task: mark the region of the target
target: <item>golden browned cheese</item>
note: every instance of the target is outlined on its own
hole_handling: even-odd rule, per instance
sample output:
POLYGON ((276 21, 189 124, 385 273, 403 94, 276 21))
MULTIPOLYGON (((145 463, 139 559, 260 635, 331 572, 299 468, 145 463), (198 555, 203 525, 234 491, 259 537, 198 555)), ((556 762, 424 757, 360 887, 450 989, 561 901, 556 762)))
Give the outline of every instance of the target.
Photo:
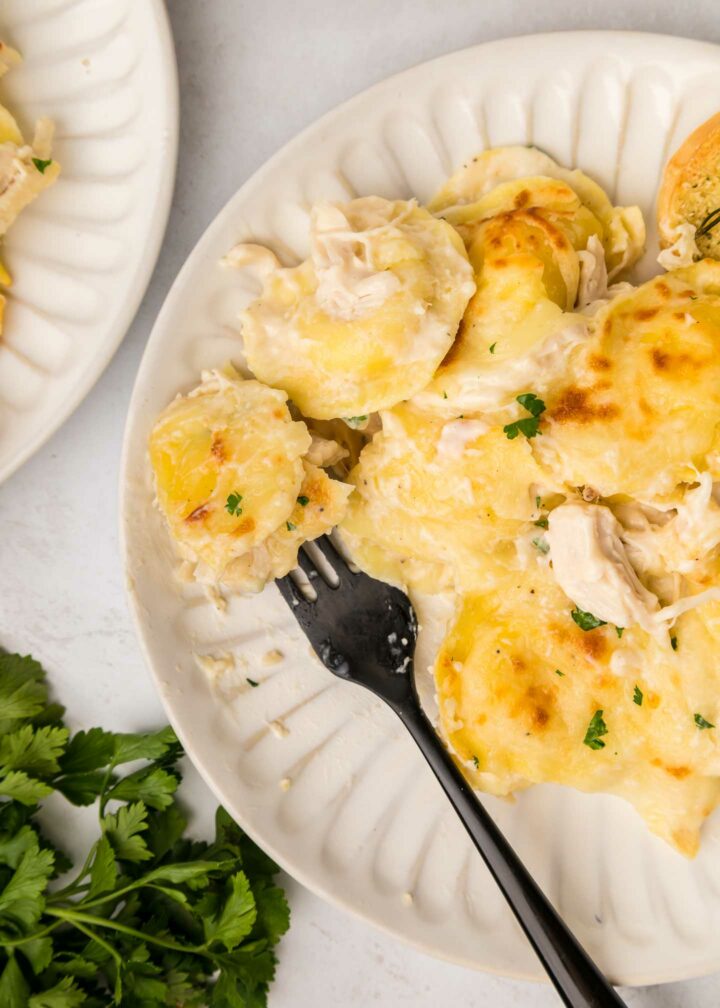
POLYGON ((542 435, 534 443, 535 451, 569 487, 589 485, 601 495, 628 494, 646 498, 671 492, 679 482, 692 482, 699 468, 717 471, 718 427, 720 420, 720 263, 706 260, 691 267, 672 272, 612 301, 593 318, 591 339, 575 351, 571 363, 571 378, 546 394, 547 411, 543 414, 542 435))
POLYGON ((539 517, 536 487, 543 483, 545 475, 533 458, 529 443, 523 438, 510 441, 499 427, 491 429, 463 419, 448 422, 406 404, 382 414, 383 429, 363 451, 358 465, 348 477, 356 489, 340 528, 357 561, 372 574, 415 587, 448 585, 467 586, 486 576, 481 559, 489 552, 505 553, 511 563, 515 557, 514 538, 528 523, 539 517))
POLYGON ((312 440, 304 423, 292 420, 283 393, 252 380, 242 380, 232 369, 213 373, 189 395, 177 397, 158 418, 150 438, 150 458, 154 470, 158 503, 171 533, 186 558, 198 563, 198 572, 204 580, 218 580, 247 591, 259 590, 268 580, 286 573, 295 565, 299 544, 328 530, 341 518, 349 490, 305 459, 312 440))
POLYGON ((438 655, 435 672, 443 731, 476 786, 501 795, 531 783, 544 781, 615 794, 632 802, 652 830, 689 857, 697 851, 700 825, 720 800, 720 754, 715 731, 699 729, 696 714, 713 725, 719 708, 720 672, 717 661, 717 618, 709 625, 712 604, 681 617, 675 630, 677 650, 673 650, 669 637, 658 642, 638 628, 624 630, 621 640, 612 625, 584 631, 569 616, 573 605, 553 582, 548 570, 537 567, 520 575, 496 569, 492 591, 467 595, 460 604, 457 617, 438 655))
POLYGON ((449 416, 454 412, 481 413, 504 407, 529 388, 541 393, 562 368, 568 350, 585 336, 585 320, 572 312, 606 291, 607 269, 614 275, 629 267, 642 253, 645 229, 637 208, 615 208, 601 189, 581 172, 568 172, 539 151, 525 148, 501 148, 483 153, 455 174, 429 205, 457 228, 466 242, 478 289, 467 308, 457 339, 429 386, 416 396, 417 404, 449 416), (600 277, 590 275, 597 256, 602 261, 600 277))

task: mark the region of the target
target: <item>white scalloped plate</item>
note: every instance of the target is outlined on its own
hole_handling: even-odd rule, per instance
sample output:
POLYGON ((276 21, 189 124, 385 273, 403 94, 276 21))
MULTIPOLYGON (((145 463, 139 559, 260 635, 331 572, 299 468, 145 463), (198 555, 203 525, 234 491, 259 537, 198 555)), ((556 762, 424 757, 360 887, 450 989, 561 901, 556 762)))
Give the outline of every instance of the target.
MULTIPOLYGON (((145 441, 156 414, 180 390, 192 388, 201 368, 240 358, 237 313, 255 291, 217 261, 238 240, 266 241, 288 258, 304 253, 311 201, 369 193, 426 199, 452 170, 483 147, 506 143, 536 144, 563 162, 589 171, 622 203, 640 203, 652 231, 644 272, 653 269, 652 203, 661 167, 676 143, 720 105, 720 50, 707 44, 651 35, 591 32, 548 35, 493 42, 430 62, 380 84, 327 115, 282 150, 238 192, 205 233, 182 270, 157 321, 138 376, 126 434, 123 486, 123 523, 129 586, 140 637, 171 720, 215 794, 288 871, 311 888, 426 951, 480 969, 530 977, 539 976, 538 965, 428 769, 392 714, 362 689, 336 682, 313 658, 274 586, 253 599, 232 598, 221 616, 196 588, 173 581, 174 553, 153 503, 145 441), (233 653, 237 669, 212 685, 193 659, 193 654, 233 653), (280 665, 265 667, 261 656, 275 646, 287 656, 280 665), (268 725, 279 719, 290 733, 279 738, 268 725), (261 683, 250 689, 246 675, 261 683)), ((706 825, 701 856, 691 864, 649 834, 631 808, 617 799, 542 785, 522 794, 515 804, 486 800, 511 840, 584 944, 616 982, 644 984, 684 978, 720 969, 720 816, 706 825)))
POLYGON ((0 92, 29 135, 35 119, 46 114, 56 121, 55 155, 64 169, 58 182, 27 209, 9 232, 3 254, 14 278, 0 348, 0 483, 48 439, 83 399, 105 368, 125 334, 144 293, 155 264, 170 207, 177 151, 177 83, 172 41, 162 0, 3 0, 0 21, 0 36, 21 51, 25 61, 3 78, 0 92))

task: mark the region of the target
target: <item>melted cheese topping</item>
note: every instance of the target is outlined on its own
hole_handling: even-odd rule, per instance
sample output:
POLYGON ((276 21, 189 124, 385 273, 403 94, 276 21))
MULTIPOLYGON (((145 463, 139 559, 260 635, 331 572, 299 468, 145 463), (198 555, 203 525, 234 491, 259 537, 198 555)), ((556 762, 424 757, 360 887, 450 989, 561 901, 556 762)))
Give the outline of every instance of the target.
POLYGON ((313 442, 304 423, 291 420, 284 394, 255 381, 242 379, 230 368, 205 374, 202 384, 186 396, 178 396, 159 417, 150 437, 150 456, 155 476, 158 505, 183 556, 196 563, 195 576, 198 580, 224 583, 248 592, 259 590, 270 579, 286 574, 296 563, 298 546, 332 528, 343 514, 350 488, 332 479, 305 458, 313 442))
POLYGON ((720 799, 720 748, 714 730, 700 731, 694 719, 697 712, 714 725, 720 712, 720 673, 717 662, 707 663, 708 654, 717 654, 718 639, 697 614, 708 608, 681 617, 676 628, 678 651, 674 652, 667 637, 658 641, 639 628, 626 629, 621 640, 611 625, 585 632, 573 623, 566 597, 542 568, 534 568, 521 578, 495 571, 492 591, 468 595, 460 604, 456 620, 441 649, 435 668, 442 728, 458 756, 477 785, 502 795, 534 782, 550 781, 586 790, 611 792, 632 802, 652 830, 689 857, 697 851, 700 825, 720 799))
POLYGON ((542 426, 543 437, 534 444, 539 457, 571 487, 590 485, 603 497, 624 492, 646 500, 672 491, 680 482, 692 482, 698 468, 706 468, 717 450, 720 419, 720 263, 706 260, 691 267, 668 274, 610 302, 590 320, 591 336, 568 361, 569 379, 549 390, 542 426))

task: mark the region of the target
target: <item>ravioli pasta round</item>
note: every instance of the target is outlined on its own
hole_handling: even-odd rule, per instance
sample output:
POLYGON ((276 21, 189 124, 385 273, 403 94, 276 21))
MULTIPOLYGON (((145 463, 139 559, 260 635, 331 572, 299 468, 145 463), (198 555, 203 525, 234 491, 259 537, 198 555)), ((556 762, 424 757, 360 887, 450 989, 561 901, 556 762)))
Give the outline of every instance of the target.
POLYGON ((621 641, 610 626, 585 632, 571 619, 569 602, 544 569, 538 567, 518 577, 496 570, 493 592, 467 595, 438 656, 435 671, 442 726, 447 737, 478 787, 503 795, 534 782, 551 781, 584 790, 612 792, 632 802, 652 830, 689 857, 697 852, 701 822, 720 799, 720 753, 711 732, 698 732, 694 712, 713 709, 720 684, 717 662, 707 663, 708 654, 716 653, 720 638, 711 636, 697 613, 687 613, 675 629, 685 653, 682 662, 667 642, 657 643, 639 630, 626 630, 621 641))
POLYGON ((288 392, 305 416, 320 419, 363 416, 409 397, 425 386, 452 343, 474 284, 462 241, 452 227, 413 203, 368 196, 343 205, 324 204, 314 208, 311 229, 312 257, 296 268, 275 270, 265 280, 262 296, 245 310, 242 321, 244 343, 249 366, 258 379, 288 392))
POLYGON ((304 423, 292 420, 284 394, 253 380, 242 380, 231 370, 209 373, 201 385, 187 396, 177 397, 159 416, 150 437, 150 456, 156 480, 157 501, 173 537, 187 558, 199 564, 199 579, 218 580, 248 590, 258 590, 271 577, 281 576, 295 565, 299 544, 331 528, 341 518, 349 489, 331 480, 307 458, 313 441, 304 423))
POLYGON ((590 485, 602 497, 623 493, 646 498, 671 492, 680 482, 694 482, 698 471, 707 468, 717 473, 720 443, 720 262, 705 260, 693 266, 668 273, 609 303, 593 320, 591 338, 575 352, 570 380, 560 384, 549 394, 541 428, 545 436, 536 439, 535 450, 569 486, 590 485))
POLYGON ((525 524, 540 517, 537 501, 538 488, 545 484, 546 475, 534 459, 526 439, 508 440, 501 430, 477 421, 461 419, 447 422, 404 405, 382 414, 383 429, 363 451, 358 465, 348 479, 357 488, 340 528, 354 555, 372 573, 406 585, 465 586, 477 584, 483 573, 482 562, 485 555, 496 550, 507 553, 509 563, 515 560, 513 541, 525 524), (382 557, 385 550, 391 560, 382 557))

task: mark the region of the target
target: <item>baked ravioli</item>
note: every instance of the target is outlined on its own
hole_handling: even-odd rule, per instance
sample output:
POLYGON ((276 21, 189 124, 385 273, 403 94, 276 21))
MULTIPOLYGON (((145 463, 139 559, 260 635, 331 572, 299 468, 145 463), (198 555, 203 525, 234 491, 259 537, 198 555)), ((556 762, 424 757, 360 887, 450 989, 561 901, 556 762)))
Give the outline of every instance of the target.
POLYGON ((549 392, 541 425, 542 436, 532 442, 537 453, 569 487, 587 485, 603 497, 624 493, 646 500, 669 493, 680 483, 693 482, 698 471, 708 469, 717 475, 720 421, 720 261, 707 260, 664 275, 610 302, 593 317, 590 338, 574 352, 568 364, 568 378, 549 392))
POLYGON ((651 830, 689 857, 697 852, 700 826, 720 800, 720 750, 714 725, 720 722, 720 678, 717 603, 683 615, 670 635, 655 637, 638 628, 624 629, 620 637, 615 626, 573 620, 573 604, 554 583, 549 569, 537 565, 519 575, 495 570, 492 591, 466 595, 459 605, 457 617, 438 655, 435 671, 442 730, 475 786, 500 796, 541 781, 615 794, 632 802, 651 830))
POLYGON ((292 420, 284 393, 255 381, 242 379, 231 368, 206 374, 201 385, 187 395, 177 397, 159 416, 150 437, 150 457, 155 477, 158 505, 184 558, 196 564, 196 577, 203 582, 220 582, 243 591, 258 591, 269 580, 283 575, 295 566, 299 545, 330 530, 343 516, 350 487, 330 478, 312 461, 319 449, 302 421, 292 420))
POLYGON ((463 243, 455 229, 415 203, 368 197, 341 204, 319 204, 311 212, 311 257, 296 268, 272 270, 265 278, 262 294, 242 315, 242 330, 248 365, 260 381, 285 390, 305 416, 320 419, 364 416, 408 398, 425 386, 454 341, 462 315, 475 287, 463 243))
POLYGON ((489 553, 515 563, 515 538, 530 529, 538 530, 532 523, 540 519, 539 496, 547 491, 547 475, 537 463, 525 438, 509 440, 502 429, 477 420, 459 418, 449 422, 405 404, 381 414, 382 429, 364 449, 348 480, 356 487, 340 529, 355 560, 371 574, 404 586, 422 589, 465 588, 487 581, 483 560, 489 553))
POLYGON ((484 152, 452 177, 429 206, 456 227, 465 239, 478 288, 467 308, 457 341, 427 388, 416 396, 417 405, 451 415, 458 412, 480 414, 505 408, 530 382, 540 394, 563 369, 568 352, 586 338, 586 319, 578 313, 608 296, 608 283, 636 261, 644 247, 644 225, 638 208, 614 207, 601 188, 582 172, 563 169, 542 152, 529 148, 508 147, 484 152))
POLYGON ((243 313, 243 335, 252 381, 227 370, 207 375, 198 389, 175 400, 161 415, 150 439, 158 502, 174 538, 200 578, 254 590, 294 567, 300 544, 334 526, 358 567, 407 591, 422 615, 421 652, 431 651, 439 712, 438 729, 474 787, 503 796, 543 781, 616 795, 632 803, 651 830, 687 857, 697 852, 701 825, 720 802, 720 262, 705 259, 633 287, 629 272, 644 250, 645 228, 638 207, 619 207, 583 172, 564 168, 536 149, 509 147, 483 152, 449 179, 428 207, 371 197, 313 208, 310 258, 286 269, 262 246, 238 245, 227 261, 263 274, 262 294, 243 313))

